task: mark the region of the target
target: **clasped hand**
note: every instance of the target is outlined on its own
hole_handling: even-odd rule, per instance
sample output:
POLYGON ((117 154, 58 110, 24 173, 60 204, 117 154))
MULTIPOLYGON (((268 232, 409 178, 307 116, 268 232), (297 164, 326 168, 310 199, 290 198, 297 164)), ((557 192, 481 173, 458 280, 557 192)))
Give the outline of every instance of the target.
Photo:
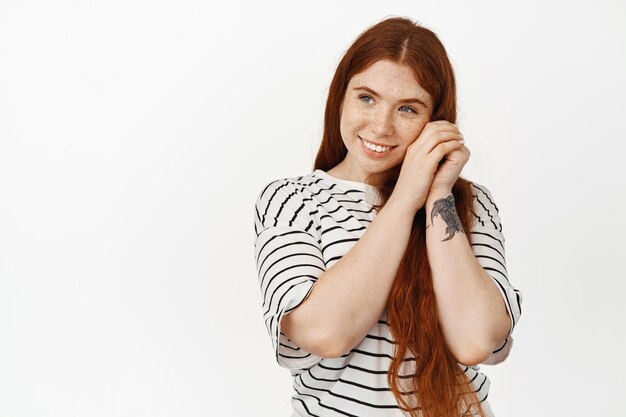
POLYGON ((424 205, 430 193, 449 194, 458 178, 462 169, 469 159, 470 151, 464 144, 462 135, 456 125, 446 121, 434 121, 426 124, 414 142, 409 145, 401 167, 401 171, 392 196, 397 200, 400 200, 416 212, 424 205))

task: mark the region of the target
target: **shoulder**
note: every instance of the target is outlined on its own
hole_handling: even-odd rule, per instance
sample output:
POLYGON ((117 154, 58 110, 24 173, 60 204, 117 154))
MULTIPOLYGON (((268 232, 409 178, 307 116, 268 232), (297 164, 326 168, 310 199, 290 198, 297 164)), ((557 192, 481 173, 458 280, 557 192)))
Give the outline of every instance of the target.
POLYGON ((255 205, 255 216, 257 229, 257 233, 268 227, 282 225, 292 227, 300 227, 310 231, 313 225, 311 214, 307 204, 307 190, 318 180, 311 174, 301 176, 280 178, 273 180, 263 186, 257 197, 255 205))
POLYGON ((470 184, 472 189, 472 193, 475 201, 479 201, 497 210, 497 207, 495 203, 495 200, 489 188, 485 187, 487 186, 472 181, 470 184))
POLYGON ((499 210, 496 204, 496 201, 490 189, 484 185, 471 181, 470 182, 473 198, 473 211, 476 217, 477 223, 482 226, 489 225, 501 231, 502 228, 500 220, 499 210))
POLYGON ((317 180, 313 174, 305 174, 307 175, 287 177, 272 180, 264 185, 257 197, 257 204, 262 203, 267 203, 277 198, 283 198, 290 199, 297 195, 302 193, 302 191, 310 187, 317 180))

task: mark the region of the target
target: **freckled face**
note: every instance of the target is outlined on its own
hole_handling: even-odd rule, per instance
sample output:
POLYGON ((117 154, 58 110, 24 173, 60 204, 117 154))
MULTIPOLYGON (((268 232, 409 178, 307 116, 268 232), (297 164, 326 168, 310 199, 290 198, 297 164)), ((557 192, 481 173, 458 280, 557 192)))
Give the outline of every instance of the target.
POLYGON ((401 163, 408 147, 418 136, 429 119, 432 109, 432 100, 430 95, 418 84, 410 67, 386 60, 376 62, 364 71, 353 76, 349 81, 341 110, 340 130, 343 141, 348 151, 346 158, 331 171, 345 179, 361 182, 371 173, 384 171, 401 163))

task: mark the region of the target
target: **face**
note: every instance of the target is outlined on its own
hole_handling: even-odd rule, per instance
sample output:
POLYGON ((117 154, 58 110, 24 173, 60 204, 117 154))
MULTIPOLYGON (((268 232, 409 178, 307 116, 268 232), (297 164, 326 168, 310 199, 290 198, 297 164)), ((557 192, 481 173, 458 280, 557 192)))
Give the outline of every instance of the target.
POLYGON ((343 141, 348 151, 346 158, 336 167, 329 171, 344 179, 361 182, 371 173, 384 171, 401 163, 408 147, 418 136, 429 119, 432 111, 432 98, 417 82, 410 67, 383 59, 374 63, 364 71, 353 76, 349 81, 341 110, 340 123, 340 130, 343 141))

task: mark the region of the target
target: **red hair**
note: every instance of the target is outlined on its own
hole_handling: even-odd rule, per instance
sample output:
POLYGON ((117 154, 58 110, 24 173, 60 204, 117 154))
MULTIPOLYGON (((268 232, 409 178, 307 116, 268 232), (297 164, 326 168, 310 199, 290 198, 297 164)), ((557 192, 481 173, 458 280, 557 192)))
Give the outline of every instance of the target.
MULTIPOLYGON (((388 371, 388 383, 400 407, 414 417, 456 417, 472 408, 477 409, 480 416, 485 416, 481 404, 468 379, 447 347, 439 322, 431 272, 426 252, 425 211, 423 206, 415 215, 407 248, 400 265, 387 302, 387 321, 395 342, 394 356, 388 371), (414 373, 402 373, 409 362, 403 361, 410 353, 415 359, 414 373)), ((338 65, 330 86, 325 112, 323 138, 314 163, 314 169, 330 170, 344 159, 347 153, 340 131, 341 108, 349 80, 377 61, 388 60, 410 67, 421 87, 429 93, 434 102, 430 120, 445 120, 456 123, 456 88, 453 70, 444 47, 433 32, 405 18, 389 18, 373 26, 362 33, 350 47, 338 65)), ((465 230, 470 230, 473 219, 471 211, 473 202, 470 182, 459 177, 452 190, 458 214, 465 230)), ((401 164, 384 172, 371 174, 366 181, 378 189, 382 197, 381 208, 387 202, 394 188, 400 172, 401 164)))

